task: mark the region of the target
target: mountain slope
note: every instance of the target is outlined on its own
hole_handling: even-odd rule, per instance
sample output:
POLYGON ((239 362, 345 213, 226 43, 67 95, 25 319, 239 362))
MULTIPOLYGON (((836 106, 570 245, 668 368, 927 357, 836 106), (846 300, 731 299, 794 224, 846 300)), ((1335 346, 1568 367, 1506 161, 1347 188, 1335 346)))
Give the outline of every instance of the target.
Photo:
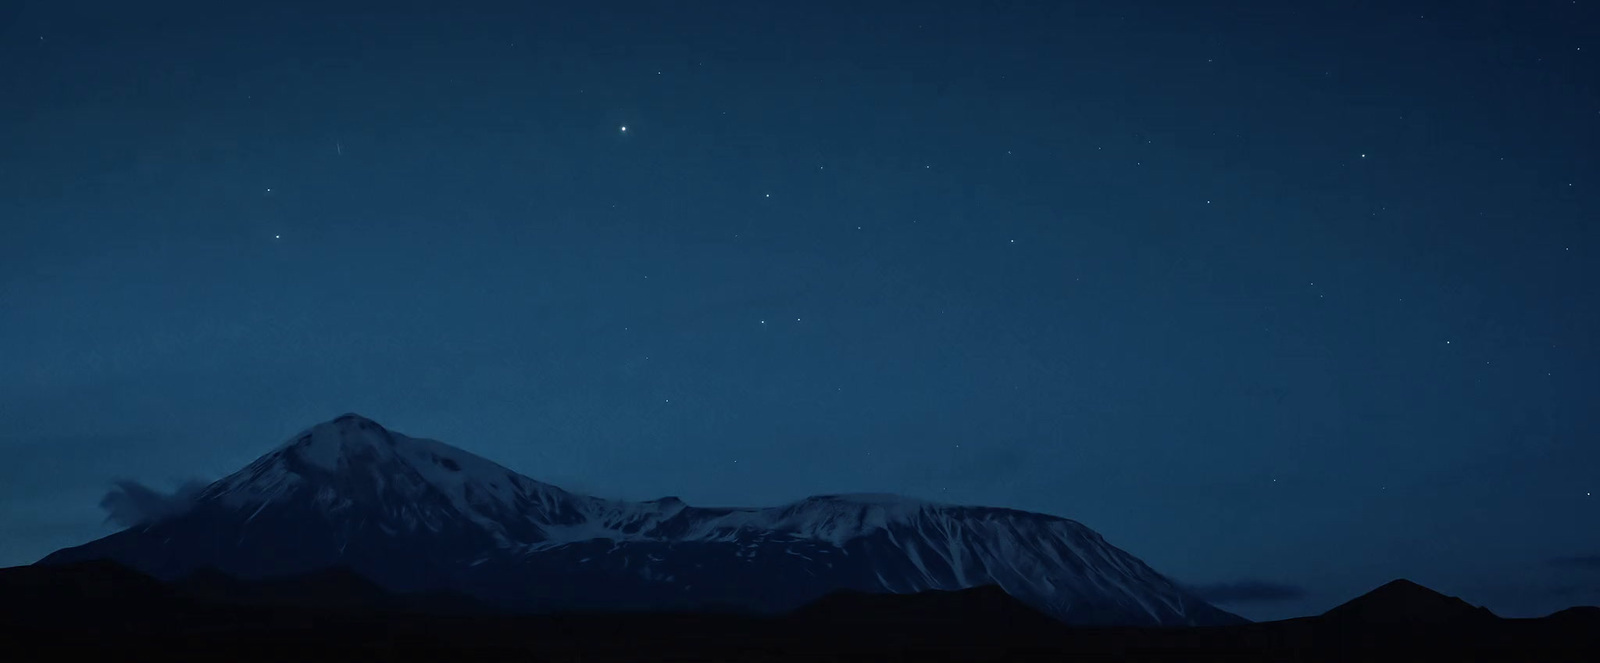
POLYGON ((519 610, 688 609, 717 606, 763 611, 785 611, 837 590, 903 593, 993 585, 1058 619, 1074 623, 1175 625, 1233 623, 1240 619, 1208 605, 1079 523, 1062 518, 1007 509, 945 505, 886 495, 818 496, 774 508, 699 508, 672 497, 640 503, 609 500, 567 492, 443 443, 399 435, 353 413, 309 429, 239 471, 208 486, 189 512, 149 523, 44 558, 43 565, 107 557, 168 580, 208 568, 244 578, 287 576, 343 565, 393 591, 451 589, 519 610))

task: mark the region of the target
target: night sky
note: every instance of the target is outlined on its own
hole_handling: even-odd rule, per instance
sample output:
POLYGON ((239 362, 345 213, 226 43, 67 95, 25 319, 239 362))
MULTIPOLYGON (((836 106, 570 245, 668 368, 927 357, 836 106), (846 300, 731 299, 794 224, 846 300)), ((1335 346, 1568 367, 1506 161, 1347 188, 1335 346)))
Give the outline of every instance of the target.
POLYGON ((115 530, 97 504, 115 479, 164 489, 228 474, 308 426, 353 410, 406 434, 440 439, 570 490, 626 499, 675 495, 698 505, 768 505, 826 492, 885 492, 1062 514, 1252 619, 1315 613, 1399 576, 1518 617, 1600 599, 1600 160, 1600 4, 1592 0, 1121 2, 386 2, 152 3, 9 0, 0 14, 0 566, 19 564, 115 530))

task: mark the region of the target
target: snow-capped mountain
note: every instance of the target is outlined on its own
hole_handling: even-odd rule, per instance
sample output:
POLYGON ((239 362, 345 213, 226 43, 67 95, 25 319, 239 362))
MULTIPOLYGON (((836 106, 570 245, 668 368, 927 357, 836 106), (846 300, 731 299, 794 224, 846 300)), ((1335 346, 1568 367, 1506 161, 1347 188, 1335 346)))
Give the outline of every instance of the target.
POLYGON ((1058 517, 999 508, 946 505, 887 495, 828 495, 770 508, 694 508, 675 498, 630 503, 570 493, 444 443, 397 434, 353 413, 314 427, 202 491, 192 510, 49 555, 41 565, 108 557, 163 578, 177 578, 207 567, 245 578, 286 575, 345 565, 394 590, 452 589, 518 609, 682 609, 716 607, 773 611, 788 610, 837 590, 903 593, 993 585, 1069 623, 1191 625, 1236 622, 1239 618, 1208 605, 1078 522, 1058 517))

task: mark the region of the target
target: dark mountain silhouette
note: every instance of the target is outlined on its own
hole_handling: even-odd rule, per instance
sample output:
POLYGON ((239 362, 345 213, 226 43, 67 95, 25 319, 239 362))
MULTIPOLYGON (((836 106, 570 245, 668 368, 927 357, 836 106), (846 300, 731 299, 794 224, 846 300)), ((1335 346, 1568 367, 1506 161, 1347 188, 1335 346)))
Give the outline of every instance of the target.
POLYGON ((985 638, 1006 637, 1012 639, 1033 637, 1043 633, 1062 632, 1064 625, 1006 593, 1003 589, 993 585, 954 591, 930 591, 913 594, 889 594, 846 591, 830 594, 791 613, 790 619, 807 627, 829 632, 871 632, 880 638, 891 635, 941 639, 979 635, 985 638))
POLYGON ((1495 615, 1485 608, 1473 606, 1460 598, 1445 595, 1405 579, 1398 579, 1323 613, 1326 620, 1372 624, 1446 624, 1496 619, 1495 615))
POLYGON ((396 596, 346 567, 336 567, 298 575, 249 581, 233 577, 208 566, 177 581, 172 585, 186 595, 206 600, 251 605, 275 605, 309 607, 360 608, 380 609, 393 604, 396 596))
POLYGON ((110 561, 94 560, 56 568, 35 566, 0 569, 0 642, 6 632, 41 633, 70 633, 77 637, 122 637, 128 634, 179 629, 204 622, 205 611, 184 597, 180 591, 140 572, 110 561))
POLYGON ((696 660, 837 661, 919 660, 1360 661, 1467 660, 1565 661, 1600 660, 1600 608, 1571 608, 1541 619, 1499 619, 1410 583, 1387 585, 1324 615, 1277 622, 1208 627, 1072 627, 1060 624, 994 587, 900 595, 836 592, 784 616, 674 613, 480 614, 464 616, 390 609, 396 595, 373 592, 376 585, 347 570, 267 580, 242 580, 209 570, 167 583, 111 562, 88 563, 0 569, 0 660, 573 660, 596 661, 696 660))
POLYGON ((172 589, 154 578, 117 562, 106 560, 91 560, 64 565, 59 568, 38 565, 14 567, 0 569, 0 586, 5 592, 7 607, 27 601, 66 602, 82 601, 87 602, 110 600, 131 596, 150 599, 172 595, 172 589))
POLYGON ((395 593, 387 590, 348 567, 340 566, 297 575, 249 580, 236 578, 208 566, 169 584, 179 596, 210 603, 319 610, 363 610, 443 615, 493 614, 500 611, 465 595, 446 591, 395 593))
POLYGON ((1553 613, 1543 619, 1562 622, 1589 622, 1600 624, 1600 607, 1594 606, 1576 606, 1553 613))

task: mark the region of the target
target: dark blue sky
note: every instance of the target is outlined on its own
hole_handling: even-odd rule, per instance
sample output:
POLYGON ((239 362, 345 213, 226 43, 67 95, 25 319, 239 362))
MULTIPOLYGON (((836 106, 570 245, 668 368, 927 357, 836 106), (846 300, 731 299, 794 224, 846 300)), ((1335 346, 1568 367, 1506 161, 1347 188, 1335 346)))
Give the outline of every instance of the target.
POLYGON ((306 426, 354 410, 407 434, 438 438, 566 488, 626 499, 678 495, 695 504, 772 504, 819 492, 871 491, 1039 510, 1078 519, 1181 582, 1232 585, 1229 608, 1257 619, 1310 613, 1402 576, 1517 616, 1600 599, 1600 552, 1600 265, 1600 6, 1590 0, 1467 2, 434 3, 416 2, 141 3, 22 0, 0 6, 0 454, 0 564, 19 564, 110 531, 95 503, 114 478, 162 486, 229 473, 306 426))

